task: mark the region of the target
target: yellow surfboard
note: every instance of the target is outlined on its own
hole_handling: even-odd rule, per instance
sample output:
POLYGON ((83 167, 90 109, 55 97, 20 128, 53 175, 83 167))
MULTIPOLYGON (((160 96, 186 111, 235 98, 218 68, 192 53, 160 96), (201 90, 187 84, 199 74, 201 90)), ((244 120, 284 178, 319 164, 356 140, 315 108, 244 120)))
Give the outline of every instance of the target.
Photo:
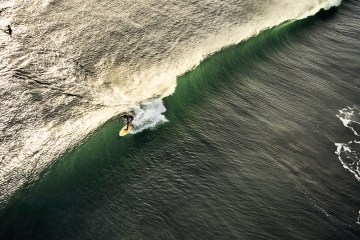
POLYGON ((128 130, 124 130, 126 129, 126 125, 120 130, 119 135, 120 136, 124 136, 128 134, 133 129, 133 125, 131 124, 130 123, 128 130))

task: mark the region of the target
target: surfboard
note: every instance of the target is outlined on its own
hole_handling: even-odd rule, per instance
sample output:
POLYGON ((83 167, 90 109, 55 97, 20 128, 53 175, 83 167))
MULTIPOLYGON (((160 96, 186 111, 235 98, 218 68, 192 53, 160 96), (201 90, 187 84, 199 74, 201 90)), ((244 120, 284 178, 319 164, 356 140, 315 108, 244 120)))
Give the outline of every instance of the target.
POLYGON ((124 136, 128 134, 133 129, 133 125, 131 124, 130 123, 128 130, 124 130, 126 129, 126 125, 120 130, 119 135, 120 136, 124 136))

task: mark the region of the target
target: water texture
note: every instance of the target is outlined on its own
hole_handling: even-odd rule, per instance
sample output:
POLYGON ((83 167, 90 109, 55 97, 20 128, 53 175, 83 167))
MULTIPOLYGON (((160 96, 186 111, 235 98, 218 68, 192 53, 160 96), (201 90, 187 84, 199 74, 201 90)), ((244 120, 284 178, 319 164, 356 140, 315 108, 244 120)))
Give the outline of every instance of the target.
POLYGON ((23 184, 36 180, 38 176, 54 159, 75 146, 106 121, 120 113, 138 106, 143 102, 164 97, 172 93, 176 85, 176 77, 191 69, 205 57, 229 45, 237 43, 256 34, 262 30, 276 25, 287 20, 299 18, 316 12, 320 9, 340 4, 340 1, 328 1, 308 0, 300 2, 296 1, 200 1, 136 1, 109 1, 101 3, 97 1, 20 1, 1 1, 1 26, 11 24, 14 29, 13 37, 1 34, 1 61, 0 65, 1 79, 1 142, 0 200, 4 201, 23 184))
POLYGON ((359 231, 359 104, 360 4, 355 1, 315 1, 159 1, 115 2, 100 3, 89 1, 38 1, 34 4, 20 1, 2 3, 1 21, 4 26, 10 21, 14 26, 14 37, 2 36, 1 58, 2 136, 0 233, 0 239, 358 239, 359 231), (117 137, 121 125, 116 116, 130 109, 136 116, 134 133, 124 138, 117 137))

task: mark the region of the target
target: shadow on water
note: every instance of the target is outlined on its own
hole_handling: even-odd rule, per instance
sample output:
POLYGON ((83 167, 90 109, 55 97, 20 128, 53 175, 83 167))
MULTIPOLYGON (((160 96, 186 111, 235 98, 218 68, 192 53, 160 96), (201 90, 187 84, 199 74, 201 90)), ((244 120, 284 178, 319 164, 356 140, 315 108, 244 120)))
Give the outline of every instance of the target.
MULTIPOLYGON (((158 164, 165 158, 178 153, 171 151, 178 143, 179 138, 183 139, 187 137, 181 135, 189 122, 197 121, 197 110, 206 107, 212 96, 224 94, 235 85, 234 79, 244 79, 248 76, 256 77, 256 71, 262 67, 276 54, 289 46, 311 28, 313 22, 334 17, 336 10, 328 12, 321 12, 317 16, 302 20, 289 22, 263 32, 259 35, 237 45, 225 49, 205 59, 198 67, 178 78, 177 88, 174 94, 163 100, 167 109, 166 116, 169 121, 153 130, 145 130, 140 133, 122 138, 117 137, 120 124, 115 120, 110 120, 99 129, 80 146, 63 156, 44 172, 38 181, 19 190, 15 195, 0 212, 0 239, 49 239, 57 231, 67 231, 65 226, 68 221, 78 224, 78 229, 84 229, 81 223, 85 216, 79 215, 69 217, 74 210, 93 212, 114 195, 129 192, 128 186, 134 182, 140 176, 145 179, 151 177, 150 166, 158 164)), ((77 232, 75 225, 71 231, 77 232)), ((247 84, 245 80, 241 84, 247 84)))

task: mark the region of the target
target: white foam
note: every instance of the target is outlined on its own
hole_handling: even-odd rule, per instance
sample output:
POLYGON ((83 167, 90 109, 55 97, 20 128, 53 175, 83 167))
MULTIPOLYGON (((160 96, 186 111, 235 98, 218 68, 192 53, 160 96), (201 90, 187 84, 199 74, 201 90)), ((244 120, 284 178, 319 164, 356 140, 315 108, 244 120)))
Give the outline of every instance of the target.
POLYGON ((351 126, 348 124, 352 123, 356 124, 360 126, 360 121, 356 119, 359 118, 360 118, 360 109, 359 109, 356 106, 352 107, 348 107, 341 110, 339 110, 339 114, 336 115, 342 122, 344 126, 352 130, 353 132, 356 136, 360 136, 360 134, 351 126))
POLYGON ((308 17, 312 16, 319 12, 321 9, 328 10, 333 7, 337 7, 341 5, 342 0, 328 0, 321 3, 320 3, 314 7, 310 8, 307 12, 299 16, 297 19, 304 19, 308 17))
POLYGON ((340 161, 343 167, 353 174, 358 181, 360 181, 360 168, 359 170, 360 159, 358 159, 356 151, 351 149, 350 145, 355 144, 359 144, 360 142, 355 141, 351 141, 347 144, 343 143, 335 143, 335 144, 337 148, 335 152, 338 156, 338 158, 340 161), (343 158, 342 154, 345 154, 346 159, 351 157, 352 163, 346 163, 343 158))
POLYGON ((163 106, 163 101, 158 99, 147 103, 135 108, 134 110, 135 118, 133 122, 134 128, 132 132, 132 134, 138 133, 146 129, 151 129, 162 123, 164 123, 168 121, 163 114, 166 112, 166 109, 164 105, 163 106))
POLYGON ((340 152, 344 144, 342 143, 335 143, 335 144, 337 147, 337 149, 335 153, 338 154, 340 154, 340 152))

